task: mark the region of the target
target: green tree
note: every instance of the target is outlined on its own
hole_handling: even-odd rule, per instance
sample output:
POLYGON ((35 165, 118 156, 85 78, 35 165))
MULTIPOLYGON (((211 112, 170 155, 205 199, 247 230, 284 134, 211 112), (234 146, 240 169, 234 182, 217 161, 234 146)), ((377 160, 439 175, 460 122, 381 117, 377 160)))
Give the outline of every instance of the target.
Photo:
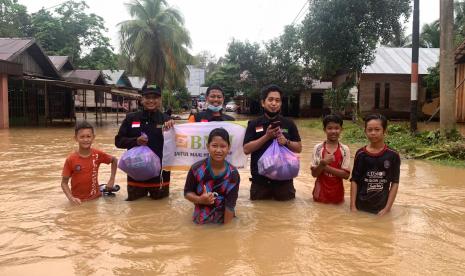
POLYGON ((327 90, 324 94, 324 101, 326 102, 332 113, 340 114, 341 115, 345 113, 346 108, 348 108, 352 105, 354 100, 350 93, 350 89, 355 84, 352 82, 347 82, 340 86, 340 87, 327 90))
POLYGON ((191 97, 186 88, 182 88, 174 91, 175 92, 171 92, 171 90, 165 89, 163 90, 162 95, 162 103, 164 110, 168 110, 170 108, 174 111, 179 111, 184 107, 189 107, 191 104, 191 97))
POLYGON ((65 2, 56 8, 53 13, 44 9, 39 10, 37 13, 32 14, 32 34, 49 55, 60 55, 69 56, 76 66, 80 66, 81 58, 84 50, 89 50, 106 48, 111 49, 109 39, 102 33, 106 30, 103 18, 92 13, 88 15, 85 11, 89 8, 85 1, 78 1, 70 0, 65 2))
POLYGON ((281 36, 275 39, 268 41, 263 49, 257 43, 243 42, 234 39, 229 43, 227 53, 222 61, 221 57, 217 64, 219 67, 206 79, 206 85, 219 84, 223 87, 228 98, 233 97, 236 92, 241 92, 252 101, 257 101, 259 98, 259 92, 263 86, 273 83, 281 86, 287 95, 292 95, 308 87, 311 83, 310 79, 311 71, 309 65, 309 59, 302 47, 303 45, 301 31, 301 27, 287 26, 281 36))
POLYGON ((205 85, 209 86, 214 84, 219 85, 224 89, 224 93, 227 100, 233 97, 237 91, 243 90, 241 88, 239 66, 240 65, 227 63, 222 65, 207 78, 205 85))
POLYGON ((149 83, 155 83, 162 87, 166 87, 172 89, 184 86, 187 72, 186 66, 191 63, 192 57, 189 53, 187 47, 190 47, 191 41, 188 33, 184 26, 184 21, 179 11, 168 6, 165 0, 133 0, 128 4, 126 4, 133 19, 119 23, 121 40, 121 47, 127 61, 144 74, 149 83))
POLYGON ((437 20, 429 24, 425 24, 422 26, 422 30, 420 34, 420 47, 429 48, 439 48, 440 46, 440 33, 439 20, 437 20))
POLYGON ((301 28, 291 25, 285 27, 284 32, 281 36, 268 42, 266 45, 266 55, 268 58, 267 69, 268 73, 265 82, 274 83, 282 87, 285 92, 291 95, 309 87, 311 83, 310 79, 311 73, 309 65, 309 58, 306 57, 303 48, 303 44, 301 32, 301 28))
MULTIPOLYGON (((268 74, 268 58, 265 52, 260 47, 259 43, 251 43, 247 41, 243 42, 235 40, 232 40, 228 46, 228 50, 225 59, 226 64, 229 64, 230 73, 234 74, 235 83, 231 83, 236 87, 235 92, 241 91, 247 96, 252 99, 257 99, 261 88, 267 83, 268 74)), ((235 96, 232 92, 230 96, 235 96)))
POLYGON ((386 39, 382 39, 382 45, 389 47, 411 47, 412 45, 412 37, 410 33, 410 35, 406 35, 405 31, 406 27, 402 26, 397 26, 393 28, 393 32, 386 41, 386 39))
POLYGON ((179 89, 175 91, 173 93, 175 97, 179 102, 179 106, 182 108, 186 106, 189 107, 190 107, 191 103, 191 97, 186 88, 182 88, 184 89, 179 89))
POLYGON ((454 12, 455 16, 454 25, 455 36, 454 41, 457 46, 461 43, 462 43, 465 38, 465 2, 463 1, 456 1, 458 2, 454 2, 454 12))
POLYGON ((51 12, 44 9, 42 9, 37 12, 32 14, 31 18, 32 24, 31 32, 35 38, 46 52, 50 55, 66 55, 71 53, 65 53, 61 51, 65 48, 66 40, 66 36, 62 26, 59 19, 52 14, 51 12))
POLYGON ((102 70, 109 69, 114 70, 118 69, 118 56, 108 47, 97 47, 92 49, 90 53, 86 55, 80 60, 79 64, 81 69, 89 69, 102 70))
POLYGON ((428 74, 423 77, 423 81, 424 80, 426 85, 426 89, 431 92, 433 98, 439 96, 440 78, 439 66, 439 62, 433 67, 431 67, 426 70, 428 70, 428 74))
POLYGON ((30 17, 25 6, 20 4, 19 5, 17 0, 0 0, 0 37, 21 37, 28 36, 30 31, 30 17))
POLYGON ((408 20, 410 12, 410 0, 311 0, 309 11, 303 22, 304 27, 303 32, 304 48, 312 59, 312 65, 319 77, 332 75, 340 69, 359 71, 365 66, 371 63, 374 57, 374 51, 380 41, 389 39, 395 29, 399 29, 402 23, 401 19, 408 20))
POLYGON ((235 93, 240 91, 250 98, 255 98, 258 96, 258 92, 263 84, 266 77, 267 77, 266 70, 267 57, 264 52, 260 49, 260 45, 256 43, 251 43, 247 41, 243 42, 233 39, 228 45, 227 53, 224 58, 219 60, 217 64, 218 68, 207 77, 206 84, 208 86, 213 84, 217 84, 222 86, 225 92, 227 99, 234 97, 235 93))

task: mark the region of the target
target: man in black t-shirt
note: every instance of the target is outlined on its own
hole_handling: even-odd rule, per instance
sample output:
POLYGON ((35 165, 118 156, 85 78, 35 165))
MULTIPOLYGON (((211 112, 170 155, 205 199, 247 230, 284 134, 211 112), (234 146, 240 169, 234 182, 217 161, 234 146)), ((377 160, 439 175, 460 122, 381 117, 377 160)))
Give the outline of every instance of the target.
POLYGON ((224 95, 223 88, 217 85, 213 85, 207 88, 206 94, 206 98, 208 105, 206 110, 193 115, 189 117, 188 121, 193 123, 194 122, 201 122, 224 121, 234 121, 235 119, 228 115, 223 113, 224 95))
POLYGON ((300 153, 302 149, 301 140, 296 126, 292 120, 285 118, 279 114, 281 109, 282 101, 281 101, 283 92, 279 86, 273 85, 269 85, 262 90, 261 95, 261 104, 264 110, 264 115, 254 120, 249 120, 243 143, 244 154, 251 154, 251 183, 250 200, 273 199, 283 201, 295 198, 295 189, 293 183, 293 179, 279 181, 270 179, 258 174, 258 161, 263 154, 272 143, 273 139, 277 139, 279 144, 287 147, 292 151, 296 153, 300 153))

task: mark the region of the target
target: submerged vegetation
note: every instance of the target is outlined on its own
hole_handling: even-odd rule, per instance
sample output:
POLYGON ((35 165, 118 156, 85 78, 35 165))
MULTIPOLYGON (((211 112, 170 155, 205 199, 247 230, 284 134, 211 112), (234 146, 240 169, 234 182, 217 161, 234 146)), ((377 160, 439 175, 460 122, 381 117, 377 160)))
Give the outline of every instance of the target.
MULTIPOLYGON (((407 122, 403 123, 391 123, 388 127, 388 131, 386 137, 386 144, 401 153, 404 157, 414 159, 433 160, 443 164, 457 166, 465 166, 465 139, 461 136, 459 132, 455 131, 449 134, 447 139, 440 135, 439 130, 433 131, 421 131, 415 135, 411 135, 407 122)), ((342 134, 342 142, 352 144, 366 144, 367 140, 364 133, 363 123, 359 123, 345 122, 342 134)), ((306 127, 322 129, 321 121, 312 120, 305 124, 306 127)))

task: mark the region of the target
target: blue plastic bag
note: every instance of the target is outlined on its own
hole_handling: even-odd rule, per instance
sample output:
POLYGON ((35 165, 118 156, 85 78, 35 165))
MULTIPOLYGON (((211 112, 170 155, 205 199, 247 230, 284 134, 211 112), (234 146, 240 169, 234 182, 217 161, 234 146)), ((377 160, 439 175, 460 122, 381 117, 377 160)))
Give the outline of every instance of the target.
POLYGON ((137 181, 144 181, 160 175, 161 168, 161 164, 160 159, 148 146, 137 146, 125 152, 120 159, 118 164, 118 168, 119 168, 132 178, 137 181))
POLYGON ((298 156, 287 148, 287 147, 279 145, 279 144, 275 138, 272 143, 264 153, 258 161, 258 170, 259 174, 273 180, 288 180, 292 179, 298 175, 299 170, 300 166, 300 162, 298 156))

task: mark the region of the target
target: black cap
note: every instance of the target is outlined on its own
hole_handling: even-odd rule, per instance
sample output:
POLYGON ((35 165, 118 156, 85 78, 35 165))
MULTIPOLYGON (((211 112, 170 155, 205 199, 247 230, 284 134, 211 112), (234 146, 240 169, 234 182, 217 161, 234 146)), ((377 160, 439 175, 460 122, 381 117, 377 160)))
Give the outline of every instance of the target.
POLYGON ((159 96, 161 96, 161 91, 160 87, 154 85, 150 85, 143 89, 142 92, 142 96, 149 95, 149 94, 153 94, 159 96))

